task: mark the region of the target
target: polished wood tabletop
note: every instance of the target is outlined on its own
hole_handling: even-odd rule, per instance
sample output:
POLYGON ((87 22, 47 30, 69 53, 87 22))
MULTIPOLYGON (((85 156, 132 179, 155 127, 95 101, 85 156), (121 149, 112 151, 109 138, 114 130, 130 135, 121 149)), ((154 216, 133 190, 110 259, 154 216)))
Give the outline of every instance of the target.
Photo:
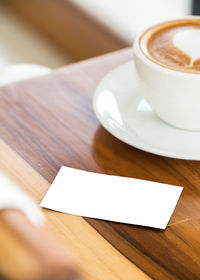
POLYGON ((130 146, 115 138, 102 127, 95 116, 92 107, 92 98, 96 87, 105 74, 117 66, 132 60, 132 49, 127 49, 64 67, 53 72, 49 75, 25 81, 0 88, 0 167, 11 178, 27 193, 39 203, 62 165, 107 174, 111 174, 136 178, 183 186, 184 190, 166 230, 161 230, 80 217, 43 209, 47 219, 46 228, 52 233, 75 254, 88 279, 127 280, 131 279, 183 280, 200 279, 200 162, 174 159, 153 155, 130 146))

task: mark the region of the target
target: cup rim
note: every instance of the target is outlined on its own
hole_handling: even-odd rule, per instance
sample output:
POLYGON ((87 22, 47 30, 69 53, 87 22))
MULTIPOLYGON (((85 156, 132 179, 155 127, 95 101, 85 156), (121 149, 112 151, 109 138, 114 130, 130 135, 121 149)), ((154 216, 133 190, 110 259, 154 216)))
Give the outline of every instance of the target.
POLYGON ((199 19, 200 21, 200 16, 183 16, 185 17, 181 17, 168 20, 160 22, 149 27, 139 33, 136 37, 133 43, 134 54, 138 55, 139 57, 143 62, 156 70, 167 74, 167 73, 175 76, 193 79, 200 79, 200 73, 194 73, 188 72, 178 71, 174 69, 168 68, 159 64, 158 64, 149 58, 145 54, 140 45, 140 39, 144 34, 145 33, 153 28, 163 24, 165 23, 169 23, 177 21, 185 20, 190 19, 199 19))

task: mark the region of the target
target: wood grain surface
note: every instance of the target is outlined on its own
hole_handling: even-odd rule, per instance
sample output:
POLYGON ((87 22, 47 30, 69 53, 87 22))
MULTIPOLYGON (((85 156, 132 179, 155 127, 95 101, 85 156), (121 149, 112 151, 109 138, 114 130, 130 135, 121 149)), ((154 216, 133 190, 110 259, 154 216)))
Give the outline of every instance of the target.
MULTIPOLYGON (((92 110, 92 96, 95 88, 102 77, 113 68, 132 59, 132 51, 128 49, 60 69, 47 76, 26 81, 0 89, 0 135, 9 147, 13 150, 50 183, 53 179, 62 165, 96 172, 126 176, 183 186, 184 190, 169 225, 165 231, 142 227, 91 219, 84 220, 124 256, 153 279, 175 280, 182 279, 200 279, 200 162, 171 159, 147 153, 129 146, 123 143, 111 135, 100 126, 92 110)), ((41 194, 45 192, 41 185, 36 183, 30 191, 32 193, 40 193, 37 198, 41 200, 41 194)), ((65 221, 72 216, 59 213, 54 214, 65 221)), ((68 232, 62 234, 67 238, 68 232)), ((141 279, 137 277, 128 279, 141 279)), ((113 279, 108 277, 103 279, 113 279)))
MULTIPOLYGON (((74 256, 74 261, 77 262, 86 280, 102 280, 106 279, 113 280, 150 280, 150 278, 125 257, 108 242, 91 226, 81 217, 60 213, 44 209, 44 212, 46 220, 45 229, 54 234, 62 247, 66 249, 68 254, 74 256)), ((51 184, 48 182, 14 151, 6 144, 0 140, 0 168, 6 176, 10 179, 20 188, 39 204, 51 184)), ((1 251, 0 258, 0 273, 7 275, 9 279, 22 280, 27 280, 27 272, 31 280, 30 274, 34 275, 34 270, 38 269, 38 265, 36 257, 32 255, 22 243, 18 236, 12 232, 0 221, 0 247, 1 251), (12 243, 10 242, 12 237, 12 243)))

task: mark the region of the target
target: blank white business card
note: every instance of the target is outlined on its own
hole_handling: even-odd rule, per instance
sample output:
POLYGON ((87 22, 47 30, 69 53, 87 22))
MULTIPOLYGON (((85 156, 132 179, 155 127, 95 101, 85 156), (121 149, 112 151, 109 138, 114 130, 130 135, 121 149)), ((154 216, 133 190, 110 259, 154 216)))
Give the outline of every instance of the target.
POLYGON ((116 176, 95 173, 66 167, 62 167, 53 182, 41 203, 41 206, 50 209, 70 214, 93 218, 108 220, 116 222, 152 227, 156 228, 165 229, 174 210, 183 189, 182 187, 153 182, 131 178, 116 176))

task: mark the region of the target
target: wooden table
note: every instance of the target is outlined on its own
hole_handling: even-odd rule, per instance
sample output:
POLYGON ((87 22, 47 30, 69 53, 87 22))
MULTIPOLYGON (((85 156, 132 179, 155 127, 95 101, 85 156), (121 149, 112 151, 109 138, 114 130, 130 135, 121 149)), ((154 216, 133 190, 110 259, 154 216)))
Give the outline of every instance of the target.
POLYGON ((47 76, 17 83, 0 89, 0 134, 2 139, 0 143, 0 165, 2 169, 39 203, 62 165, 97 172, 131 177, 171 184, 184 186, 184 190, 169 225, 165 231, 154 229, 80 217, 44 210, 47 218, 47 229, 52 232, 74 252, 89 279, 123 280, 144 279, 172 280, 179 279, 195 280, 200 278, 200 163, 196 161, 186 161, 167 158, 147 153, 129 146, 120 141, 108 133, 99 123, 92 110, 92 98, 95 88, 102 77, 113 68, 132 59, 132 52, 129 48, 121 51, 62 68, 47 76))

